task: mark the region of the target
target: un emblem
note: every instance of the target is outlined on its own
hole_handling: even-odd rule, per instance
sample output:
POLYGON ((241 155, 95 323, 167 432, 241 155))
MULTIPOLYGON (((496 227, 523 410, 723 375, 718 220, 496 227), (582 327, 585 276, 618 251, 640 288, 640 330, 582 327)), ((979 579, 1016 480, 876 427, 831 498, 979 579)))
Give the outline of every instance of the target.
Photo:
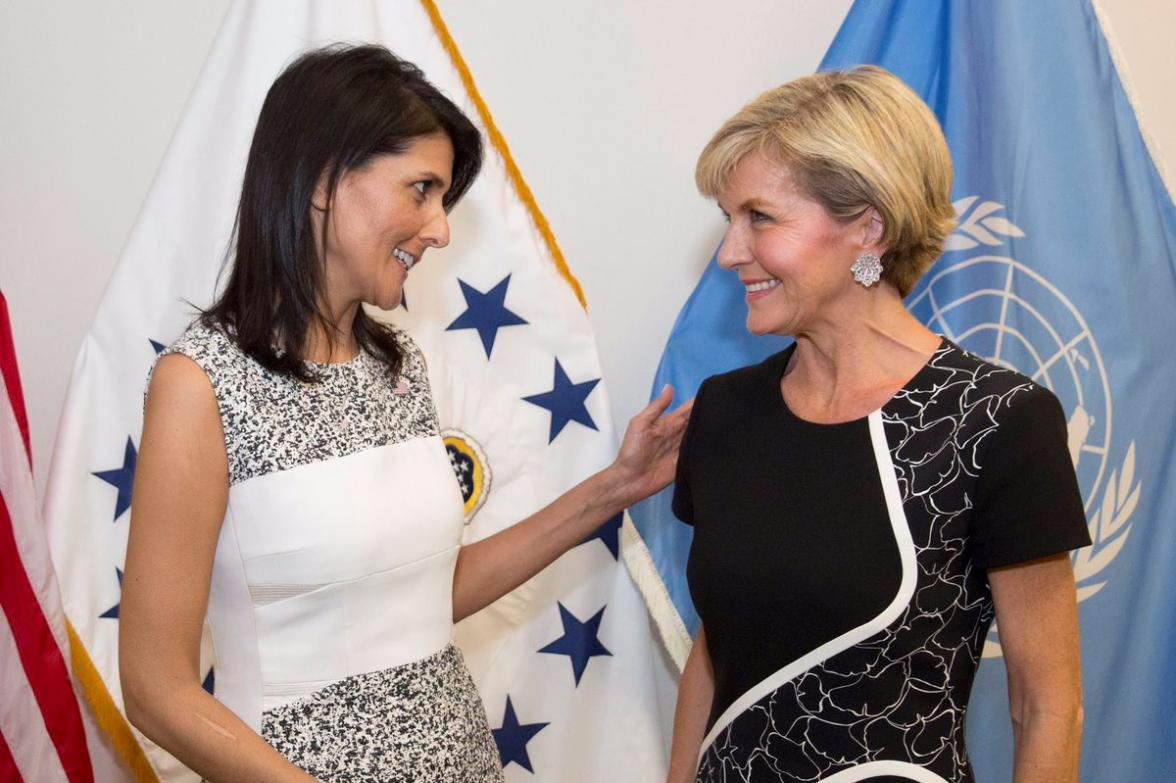
MULTIPOLYGON (((1051 390, 1059 399, 1068 418, 1068 447, 1083 496, 1092 545, 1072 555, 1079 602, 1091 597, 1106 585, 1103 572, 1121 550, 1131 529, 1130 518, 1138 502, 1141 487, 1134 477, 1135 444, 1132 440, 1122 460, 1111 460, 1113 411, 1107 375, 1094 335, 1080 312, 1053 283, 1014 258, 982 252, 1003 245, 1003 237, 1024 237, 1024 232, 999 214, 1004 206, 973 196, 954 202, 959 224, 944 248, 949 251, 980 249, 981 253, 953 263, 938 262, 929 278, 908 303, 913 313, 932 330, 943 334, 965 349, 997 365, 1012 368, 1051 390)), ((995 626, 984 647, 984 657, 1000 656, 995 626)))

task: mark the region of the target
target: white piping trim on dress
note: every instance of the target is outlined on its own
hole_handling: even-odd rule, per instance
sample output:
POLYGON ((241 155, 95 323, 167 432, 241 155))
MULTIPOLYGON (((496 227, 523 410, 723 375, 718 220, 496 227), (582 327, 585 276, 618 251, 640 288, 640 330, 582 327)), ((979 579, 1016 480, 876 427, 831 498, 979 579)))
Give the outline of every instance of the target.
POLYGON ((828 777, 820 779, 820 783, 855 783, 878 776, 895 776, 904 778, 915 783, 949 783, 944 778, 926 768, 906 762, 890 760, 883 760, 870 762, 840 771, 828 777))
POLYGON ((903 508, 901 497, 882 421, 881 409, 869 414, 868 421, 871 441, 890 520, 901 562, 902 575, 898 591, 888 606, 876 617, 809 652, 774 673, 754 686, 734 701, 719 717, 702 742, 699 753, 699 760, 718 736, 734 719, 761 699, 805 671, 883 630, 899 617, 909 603, 914 593, 916 578, 915 549, 903 508))

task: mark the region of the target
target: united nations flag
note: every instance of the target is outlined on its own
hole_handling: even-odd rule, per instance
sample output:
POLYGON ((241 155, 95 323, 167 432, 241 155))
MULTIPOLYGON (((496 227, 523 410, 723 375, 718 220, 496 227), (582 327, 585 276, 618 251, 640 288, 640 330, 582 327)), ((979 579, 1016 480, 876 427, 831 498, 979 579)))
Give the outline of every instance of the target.
MULTIPOLYGON (((873 62, 898 74, 929 103, 943 126, 953 154, 958 225, 943 255, 908 299, 908 305, 930 328, 992 362, 1015 369, 1055 392, 1067 415, 1070 453, 1081 487, 1093 545, 1073 555, 1080 607, 1086 717, 1081 780, 1144 783, 1176 779, 1176 617, 1171 608, 1176 589, 1176 490, 1171 483, 1176 435, 1176 359, 1171 348, 1176 322, 1176 211, 1145 142, 1093 6, 1086 0, 912 2, 874 0, 855 3, 822 64, 823 70, 873 62)), ((757 361, 781 346, 744 334, 739 283, 712 263, 674 326, 654 387, 670 381, 686 398, 710 374, 757 361)), ((672 650, 684 656, 686 633, 697 625, 682 576, 690 530, 673 522, 665 494, 631 512, 662 581, 648 591, 672 650)), ((998 627, 988 638, 969 714, 969 747, 980 783, 1011 780, 1012 750, 998 627)))

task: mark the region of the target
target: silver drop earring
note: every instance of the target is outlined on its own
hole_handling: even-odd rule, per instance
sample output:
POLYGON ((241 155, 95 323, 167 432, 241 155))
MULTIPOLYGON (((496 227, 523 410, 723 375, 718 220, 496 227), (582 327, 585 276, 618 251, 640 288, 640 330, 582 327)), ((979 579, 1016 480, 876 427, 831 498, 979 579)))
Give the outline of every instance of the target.
POLYGON ((868 288, 880 281, 882 271, 882 267, 879 257, 871 253, 863 253, 857 257, 851 269, 855 281, 868 288))

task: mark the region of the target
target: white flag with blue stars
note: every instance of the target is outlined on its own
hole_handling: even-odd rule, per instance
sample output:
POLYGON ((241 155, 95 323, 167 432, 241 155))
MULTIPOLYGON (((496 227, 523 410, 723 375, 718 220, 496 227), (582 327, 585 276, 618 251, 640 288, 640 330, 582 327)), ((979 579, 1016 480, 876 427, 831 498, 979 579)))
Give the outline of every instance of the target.
MULTIPOLYGON (((487 132, 491 122, 431 0, 263 1, 232 5, 81 351, 69 393, 50 479, 46 512, 66 610, 115 705, 121 705, 117 655, 118 605, 145 378, 158 351, 182 332, 197 306, 211 304, 230 234, 248 145, 264 93, 285 64, 303 50, 336 41, 381 43, 418 66, 487 132)), ((466 502, 466 541, 477 540, 523 518, 610 461, 617 444, 592 332, 578 289, 501 140, 490 134, 483 174, 451 217, 451 245, 412 270, 401 309, 384 315, 410 332, 425 352, 447 448, 466 502)), ((458 626, 455 634, 482 694, 507 781, 649 781, 664 778, 668 741, 657 692, 672 696, 673 680, 653 633, 645 607, 620 560, 624 530, 619 516, 528 583, 458 626)), ((196 780, 195 776, 139 736, 155 774, 163 780, 196 780)), ((215 652, 207 645, 205 686, 215 693, 215 652)))

